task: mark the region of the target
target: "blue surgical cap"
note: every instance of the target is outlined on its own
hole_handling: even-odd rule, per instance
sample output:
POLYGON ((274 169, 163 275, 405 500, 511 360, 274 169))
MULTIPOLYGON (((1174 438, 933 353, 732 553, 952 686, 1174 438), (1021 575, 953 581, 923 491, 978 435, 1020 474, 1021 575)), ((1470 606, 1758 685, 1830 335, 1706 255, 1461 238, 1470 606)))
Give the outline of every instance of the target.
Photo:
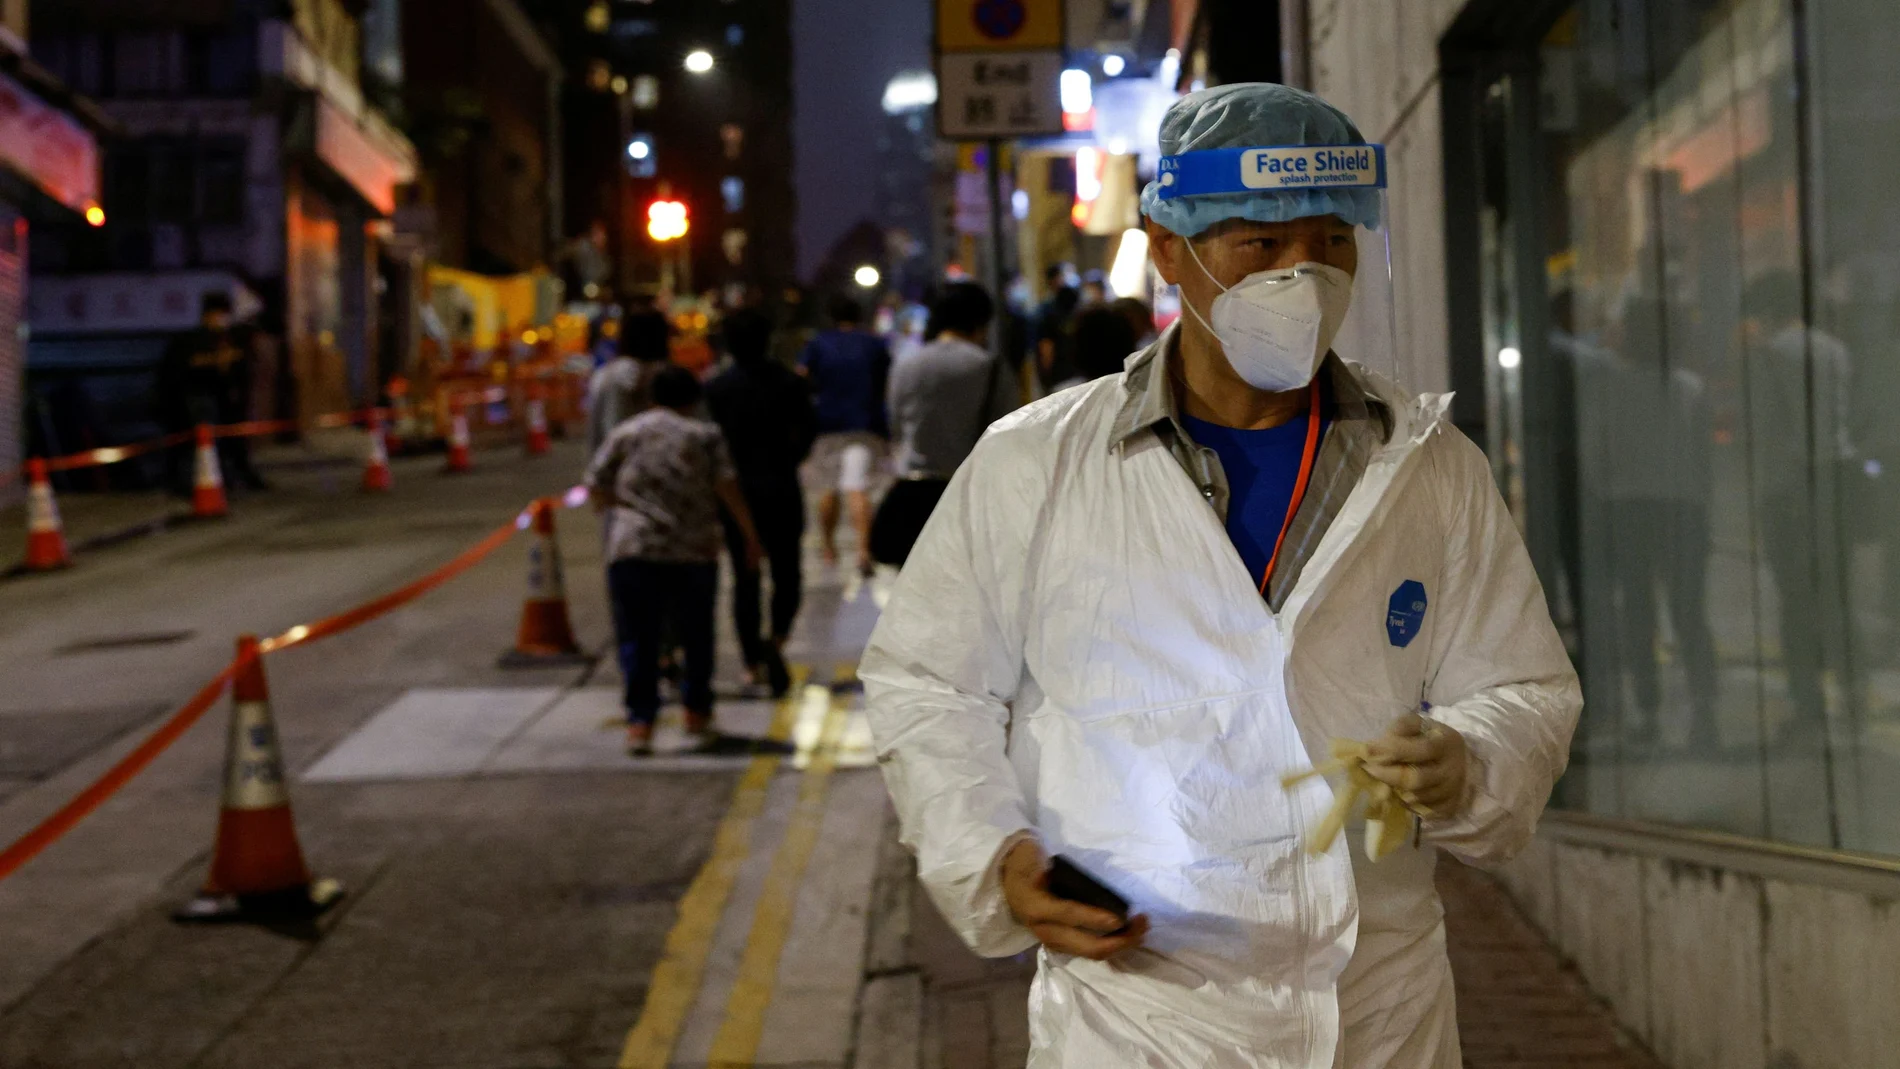
MULTIPOLYGON (((1182 97, 1171 106, 1162 120, 1159 141, 1164 157, 1202 150, 1278 146, 1347 146, 1367 143, 1354 124, 1342 111, 1312 93, 1275 83, 1236 83, 1211 88, 1182 97)), ((1158 182, 1151 181, 1142 193, 1142 213, 1173 233, 1192 237, 1227 219, 1273 222, 1335 214, 1355 226, 1380 227, 1381 190, 1366 188, 1316 188, 1193 195, 1162 201, 1158 182)))

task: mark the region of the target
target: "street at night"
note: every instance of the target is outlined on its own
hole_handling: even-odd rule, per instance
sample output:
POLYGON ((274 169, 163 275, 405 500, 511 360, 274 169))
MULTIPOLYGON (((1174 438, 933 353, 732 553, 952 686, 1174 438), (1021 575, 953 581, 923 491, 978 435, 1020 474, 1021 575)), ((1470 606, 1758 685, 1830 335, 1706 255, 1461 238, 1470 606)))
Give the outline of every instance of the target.
POLYGON ((0 1069, 739 1069, 1892 1069, 1900 1064, 1900 610, 1900 442, 1884 401, 1900 394, 1900 217, 1883 176, 1900 140, 1889 62, 1900 14, 1871 0, 0 0, 0 1069))

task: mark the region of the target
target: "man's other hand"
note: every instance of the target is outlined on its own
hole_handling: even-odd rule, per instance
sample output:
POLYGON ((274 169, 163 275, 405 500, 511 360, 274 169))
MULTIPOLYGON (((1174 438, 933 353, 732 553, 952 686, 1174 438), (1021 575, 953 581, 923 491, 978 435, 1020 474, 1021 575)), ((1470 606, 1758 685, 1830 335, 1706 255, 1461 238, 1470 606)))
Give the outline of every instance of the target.
POLYGON ((1442 819, 1456 816, 1465 799, 1468 769, 1467 746, 1461 735, 1453 729, 1410 712, 1394 722, 1385 735, 1370 744, 1366 770, 1371 776, 1395 788, 1406 805, 1427 818, 1442 819))
POLYGON ((1010 848, 1001 865, 1001 882, 1005 898, 1015 918, 1032 932, 1043 945, 1053 951, 1101 961, 1141 945, 1150 925, 1145 916, 1129 917, 1124 930, 1122 919, 1111 912, 1055 896, 1048 891, 1048 859, 1037 842, 1027 839, 1010 848))

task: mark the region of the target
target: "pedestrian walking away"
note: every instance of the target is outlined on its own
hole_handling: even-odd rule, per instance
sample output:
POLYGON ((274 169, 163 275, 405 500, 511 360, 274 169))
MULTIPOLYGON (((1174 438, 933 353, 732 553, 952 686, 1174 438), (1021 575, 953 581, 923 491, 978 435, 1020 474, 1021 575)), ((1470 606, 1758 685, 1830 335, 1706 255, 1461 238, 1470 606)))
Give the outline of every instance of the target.
POLYGON ((1045 282, 1049 295, 1037 308, 1034 327, 1034 343, 1038 380, 1046 392, 1055 392, 1056 385, 1072 378, 1071 353, 1071 330, 1073 317, 1081 302, 1079 283, 1072 264, 1051 265, 1045 272, 1045 282))
POLYGON ((717 561, 724 542, 718 513, 722 505, 742 533, 746 569, 757 570, 763 553, 724 438, 717 426, 692 415, 703 399, 700 381, 684 368, 666 367, 652 378, 652 408, 615 427, 592 460, 585 479, 596 507, 607 514, 608 588, 625 691, 629 752, 648 755, 660 706, 659 677, 661 646, 669 631, 684 649, 681 693, 688 733, 712 744, 714 703, 712 688, 717 561))
POLYGON ((1126 311, 1113 305, 1102 304, 1082 308, 1075 316, 1071 336, 1075 375, 1057 388, 1066 388, 1120 372, 1125 361, 1140 347, 1138 329, 1126 311))
POLYGON ((833 328, 816 334, 800 356, 799 367, 811 382, 819 432, 810 461, 812 488, 816 494, 821 543, 827 564, 837 564, 836 531, 844 505, 857 535, 857 566, 868 571, 872 475, 883 454, 888 433, 885 399, 892 359, 884 339, 863 329, 862 305, 847 297, 837 297, 830 306, 833 328))
POLYGON ((974 283, 955 283, 947 285, 931 306, 927 345, 894 364, 889 398, 898 481, 877 509, 871 540, 872 554, 879 563, 901 566, 952 478, 989 426, 1018 407, 1007 367, 989 353, 988 342, 996 305, 985 289, 974 283))
POLYGON ((729 444, 741 491, 754 520, 770 571, 771 593, 769 629, 762 634, 760 570, 744 566, 748 549, 743 530, 728 512, 721 515, 733 567, 733 617, 751 682, 766 682, 775 698, 787 694, 791 681, 781 652, 797 617, 802 595, 801 543, 805 527, 804 500, 797 472, 810 451, 816 434, 815 413, 806 380, 769 357, 773 326, 764 312, 744 308, 726 316, 721 330, 732 365, 706 385, 706 407, 729 444))
POLYGON ((1365 365, 1394 363, 1392 333, 1364 332, 1344 356, 1331 348, 1353 303, 1365 324, 1389 324, 1389 264, 1359 257, 1386 224, 1384 152, 1325 100, 1286 86, 1243 82, 1186 95, 1163 118, 1161 174, 1141 200, 1156 271, 1180 292, 1185 316, 1117 373, 1034 403, 995 424, 954 476, 898 579, 860 667, 880 761, 923 883, 950 924, 977 952, 998 957, 1040 948, 1030 1008, 1031 1069, 1113 1066, 1456 1069, 1462 1064, 1441 906, 1432 880, 1438 852, 1494 864, 1523 848, 1564 765, 1582 698, 1520 536, 1482 453, 1450 423, 1448 397, 1412 397, 1365 365), (1300 775, 1338 751, 1356 755, 1355 785, 1389 792, 1410 812, 1380 815, 1376 863, 1356 818, 1348 836, 1319 830, 1336 797, 1323 777, 1300 775))
POLYGON ((618 355, 595 370, 590 379, 586 400, 588 420, 588 449, 590 457, 596 454, 611 431, 625 421, 641 413, 652 404, 651 390, 654 377, 667 365, 670 351, 671 328, 665 316, 652 308, 630 310, 623 318, 618 331, 618 355))

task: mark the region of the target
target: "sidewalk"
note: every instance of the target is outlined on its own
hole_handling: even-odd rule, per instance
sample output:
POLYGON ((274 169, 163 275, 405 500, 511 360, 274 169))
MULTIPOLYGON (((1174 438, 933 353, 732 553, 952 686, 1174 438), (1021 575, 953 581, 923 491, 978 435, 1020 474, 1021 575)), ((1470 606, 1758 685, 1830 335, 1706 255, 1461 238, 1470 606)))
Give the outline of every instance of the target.
POLYGON ((1449 954, 1453 965, 1465 1065, 1473 1069, 1509 1069, 1562 1066, 1586 1069, 1663 1069, 1662 1065, 1620 1030, 1608 1008, 1590 994, 1577 971, 1553 950, 1493 878, 1477 870, 1443 858, 1438 869, 1438 885, 1445 904, 1449 954))
MULTIPOLYGON (((1620 1032, 1607 1008, 1590 995, 1577 973, 1550 948, 1491 877, 1446 858, 1437 872, 1454 972, 1466 1069, 1664 1069, 1620 1032)), ((857 1069, 1008 1069, 1023 1066, 1029 1047, 1026 1005, 1035 962, 1032 954, 1001 960, 982 960, 963 947, 912 879, 906 887, 908 961, 895 968, 879 962, 875 942, 870 957, 857 1069), (916 1054, 892 1051, 891 1038, 908 1032, 920 1037, 916 1054), (914 1006, 920 1025, 892 1021, 893 1014, 914 1006)))

